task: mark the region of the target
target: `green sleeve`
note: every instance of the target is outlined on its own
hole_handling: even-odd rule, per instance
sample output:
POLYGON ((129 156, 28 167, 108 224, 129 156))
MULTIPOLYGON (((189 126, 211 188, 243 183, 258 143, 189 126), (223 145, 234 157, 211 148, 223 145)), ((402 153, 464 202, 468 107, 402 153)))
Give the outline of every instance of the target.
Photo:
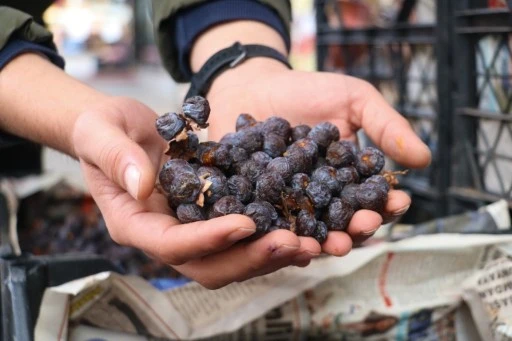
MULTIPOLYGON (((159 50, 163 64, 175 81, 182 82, 186 82, 185 77, 179 69, 177 61, 177 52, 175 49, 173 26, 173 18, 179 10, 198 4, 207 0, 152 0, 152 9, 155 37, 159 50)), ((290 29, 291 15, 291 5, 289 0, 258 0, 275 10, 278 14, 285 24, 288 30, 290 29)))
POLYGON ((2 49, 7 43, 11 37, 16 37, 20 39, 44 45, 52 49, 56 50, 51 32, 50 32, 42 26, 34 21, 32 17, 28 14, 13 8, 5 6, 0 6, 0 49, 2 49))

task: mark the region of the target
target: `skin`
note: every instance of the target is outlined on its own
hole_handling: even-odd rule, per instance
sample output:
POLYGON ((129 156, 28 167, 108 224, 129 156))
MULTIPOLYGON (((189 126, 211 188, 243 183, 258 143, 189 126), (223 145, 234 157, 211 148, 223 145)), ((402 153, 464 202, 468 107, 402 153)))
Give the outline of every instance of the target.
MULTIPOLYGON (((106 96, 73 79, 39 55, 27 53, 17 57, 0 71, 0 129, 57 149, 77 159, 80 163, 91 194, 102 212, 113 240, 121 244, 141 249, 149 255, 172 266, 186 276, 211 289, 271 272, 290 265, 305 266, 322 252, 340 256, 350 252, 353 238, 366 238, 380 226, 383 217, 373 212, 361 211, 353 217, 347 232, 331 232, 322 248, 313 238, 299 237, 288 231, 278 230, 250 243, 236 243, 256 231, 252 220, 242 215, 233 215, 195 223, 181 224, 171 216, 165 198, 154 189, 157 175, 163 161, 162 156, 166 146, 153 127, 157 114, 143 104, 128 98, 106 96)), ((430 162, 430 153, 412 131, 406 121, 388 106, 377 91, 361 80, 338 75, 289 71, 279 63, 266 58, 255 58, 221 75, 214 83, 208 98, 211 102, 210 139, 217 139, 234 128, 237 115, 241 112, 250 112, 260 119, 279 113, 294 125, 300 123, 313 124, 327 119, 339 126, 343 138, 354 139, 356 129, 363 128, 386 153, 408 167, 424 167, 430 162)), ((196 71, 213 53, 237 41, 270 45, 285 53, 284 41, 273 29, 257 22, 237 21, 213 27, 198 38, 191 53, 191 66, 196 71)), ((386 208, 390 215, 403 214, 411 202, 404 192, 392 191, 386 208)))

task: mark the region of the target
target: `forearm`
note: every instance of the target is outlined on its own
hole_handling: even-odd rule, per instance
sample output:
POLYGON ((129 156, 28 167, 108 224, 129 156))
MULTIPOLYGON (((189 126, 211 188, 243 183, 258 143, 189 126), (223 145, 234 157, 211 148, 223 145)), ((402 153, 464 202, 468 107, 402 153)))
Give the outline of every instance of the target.
POLYGON ((71 137, 75 121, 78 115, 92 105, 104 100, 106 96, 74 79, 39 55, 27 53, 17 57, 0 71, 0 129, 19 136, 54 148, 73 156, 74 154, 71 137))

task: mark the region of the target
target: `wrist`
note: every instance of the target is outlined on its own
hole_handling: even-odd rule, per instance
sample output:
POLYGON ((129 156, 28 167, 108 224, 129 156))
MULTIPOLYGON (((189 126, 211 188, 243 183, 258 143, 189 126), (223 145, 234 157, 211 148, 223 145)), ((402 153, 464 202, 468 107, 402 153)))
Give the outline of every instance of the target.
POLYGON ((263 57, 258 57, 254 58, 250 58, 234 68, 226 70, 217 76, 213 82, 209 92, 206 97, 209 99, 225 92, 229 96, 228 91, 233 91, 237 89, 244 89, 249 85, 256 82, 260 79, 267 78, 272 75, 277 75, 278 73, 290 71, 284 64, 274 59, 263 57))
POLYGON ((285 56, 288 56, 285 42, 279 33, 272 28, 259 22, 242 20, 227 23, 215 26, 207 30, 197 38, 192 48, 190 56, 190 64, 191 68, 194 73, 198 72, 209 58, 219 51, 232 45, 237 41, 244 45, 251 44, 258 44, 267 46, 276 50, 285 56))
MULTIPOLYGON (((239 43, 243 46, 251 45, 262 46, 260 51, 249 50, 249 57, 233 67, 225 69, 210 78, 212 82, 209 91, 202 87, 203 82, 199 81, 199 87, 210 95, 215 92, 217 88, 223 88, 227 86, 238 85, 245 83, 264 73, 286 70, 287 66, 283 62, 287 56, 285 43, 281 35, 271 27, 254 21, 236 21, 212 27, 201 35, 196 41, 192 50, 190 62, 193 72, 197 74, 201 70, 201 76, 207 70, 211 70, 211 59, 214 54, 217 61, 221 58, 217 53, 221 52, 225 57, 228 46, 232 51, 234 43, 239 43), (208 61, 209 65, 206 69, 202 69, 208 61), (268 48, 268 53, 264 47, 268 48)), ((193 82, 193 86, 198 85, 193 82)))

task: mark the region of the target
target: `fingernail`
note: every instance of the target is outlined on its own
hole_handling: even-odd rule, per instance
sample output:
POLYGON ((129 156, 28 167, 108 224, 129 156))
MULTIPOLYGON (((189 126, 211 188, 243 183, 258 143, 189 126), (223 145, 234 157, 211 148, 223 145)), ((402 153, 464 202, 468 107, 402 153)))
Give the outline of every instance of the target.
POLYGON ((286 258, 295 253, 299 248, 299 246, 295 246, 283 244, 284 245, 281 245, 277 248, 273 248, 270 250, 272 253, 271 259, 279 259, 286 258))
POLYGON ((317 253, 313 253, 308 251, 305 251, 294 257, 293 262, 299 263, 303 262, 308 261, 319 256, 321 254, 317 253))
POLYGON ((127 187, 127 191, 131 194, 130 195, 136 199, 138 198, 139 185, 140 179, 140 173, 136 166, 131 164, 126 169, 124 173, 124 178, 125 186, 127 187))
POLYGON ((238 228, 238 229, 228 235, 227 240, 233 242, 238 241, 247 237, 255 233, 256 231, 256 229, 248 228, 238 228))
POLYGON ((394 212, 393 215, 394 216, 400 216, 406 213, 410 206, 411 205, 408 205, 403 208, 399 210, 394 212))

